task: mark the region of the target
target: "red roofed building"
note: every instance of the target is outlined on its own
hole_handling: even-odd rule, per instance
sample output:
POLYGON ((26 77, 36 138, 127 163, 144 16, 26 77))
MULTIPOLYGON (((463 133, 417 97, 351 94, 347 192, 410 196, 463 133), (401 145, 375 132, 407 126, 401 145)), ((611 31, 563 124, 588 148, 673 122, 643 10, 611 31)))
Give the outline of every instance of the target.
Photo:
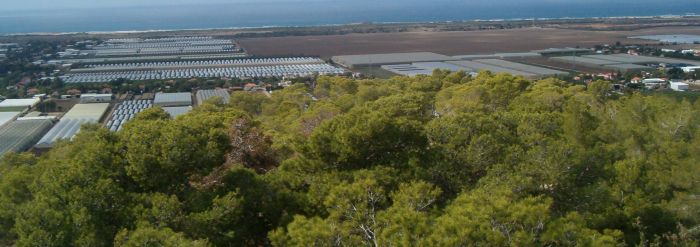
POLYGON ((78 89, 70 89, 66 91, 67 94, 72 95, 80 95, 81 93, 82 92, 78 89))
POLYGON ((251 83, 247 83, 246 85, 245 83, 244 90, 246 91, 250 91, 257 87, 257 84, 251 83))
POLYGON ((31 88, 27 90, 27 94, 30 95, 34 95, 39 94, 40 90, 39 92, 39 89, 35 88, 31 88))

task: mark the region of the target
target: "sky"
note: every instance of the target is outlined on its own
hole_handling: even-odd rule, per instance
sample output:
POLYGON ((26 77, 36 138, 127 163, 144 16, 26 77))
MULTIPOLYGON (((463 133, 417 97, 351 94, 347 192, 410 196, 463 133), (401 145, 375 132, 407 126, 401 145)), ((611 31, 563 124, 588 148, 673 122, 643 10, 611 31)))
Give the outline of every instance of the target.
POLYGON ((0 0, 0 33, 55 32, 185 29, 242 27, 328 25, 367 22, 385 22, 452 21, 482 19, 587 17, 610 16, 642 16, 674 14, 700 13, 700 0, 0 0))
MULTIPOLYGON (((245 2, 249 3, 262 2, 302 2, 306 3, 311 2, 334 2, 338 1, 355 2, 359 2, 363 0, 1 0, 2 2, 2 10, 20 10, 43 9, 56 9, 89 8, 121 7, 130 6, 154 6, 163 5, 210 4, 233 3, 245 2)), ((375 1, 380 1, 389 2, 394 1, 433 2, 441 4, 448 4, 456 2, 482 2, 485 4, 505 4, 513 2, 523 3, 524 2, 542 2, 565 3, 569 2, 574 3, 584 3, 588 2, 592 3, 597 1, 608 2, 617 2, 621 3, 628 2, 658 2, 681 1, 690 1, 688 0, 372 0, 375 1)), ((370 2, 370 0, 364 0, 370 2)))
MULTIPOLYGON (((179 5, 188 4, 209 3, 213 4, 220 3, 228 3, 250 1, 254 0, 0 0, 3 2, 2 7, 5 10, 34 9, 55 9, 78 8, 98 8, 122 6, 162 5, 179 5)), ((271 1, 269 0, 261 0, 264 1, 271 1)), ((289 0, 281 0, 284 1, 291 1, 289 0)))
POLYGON ((295 1, 304 1, 302 0, 220 0, 0 0, 2 2, 2 9, 7 10, 32 9, 55 9, 78 8, 99 8, 120 6, 167 5, 203 4, 237 3, 238 2, 265 2, 282 1, 286 2, 295 1))

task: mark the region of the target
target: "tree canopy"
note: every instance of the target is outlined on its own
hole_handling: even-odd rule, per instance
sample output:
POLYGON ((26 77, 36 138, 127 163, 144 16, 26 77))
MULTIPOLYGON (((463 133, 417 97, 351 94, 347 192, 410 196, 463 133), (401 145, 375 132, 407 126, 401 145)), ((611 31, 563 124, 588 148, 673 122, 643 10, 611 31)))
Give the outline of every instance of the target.
POLYGON ((27 153, 6 155, 0 162, 0 245, 33 246, 699 246, 700 238, 700 103, 682 100, 663 94, 614 95, 605 81, 580 86, 556 79, 530 80, 506 74, 481 73, 474 78, 461 72, 436 71, 432 76, 358 80, 339 77, 318 77, 314 87, 300 83, 267 96, 242 92, 233 93, 230 104, 209 102, 173 120, 160 108, 147 109, 117 133, 96 125, 85 125, 77 137, 40 156, 27 153))

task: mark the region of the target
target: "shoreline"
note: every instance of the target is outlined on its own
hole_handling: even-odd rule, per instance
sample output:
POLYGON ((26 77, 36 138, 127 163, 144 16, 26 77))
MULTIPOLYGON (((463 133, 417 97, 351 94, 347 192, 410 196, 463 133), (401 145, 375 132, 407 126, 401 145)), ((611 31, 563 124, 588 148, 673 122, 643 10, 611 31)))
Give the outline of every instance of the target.
POLYGON ((98 31, 72 32, 38 32, 16 33, 0 33, 0 37, 8 38, 26 36, 65 36, 86 34, 87 35, 112 35, 135 34, 146 34, 176 32, 196 32, 219 31, 249 31, 258 32, 282 30, 310 28, 348 27, 366 25, 382 26, 387 25, 396 25, 400 26, 417 25, 454 24, 482 23, 489 24, 538 21, 549 22, 553 22, 562 21, 558 24, 568 24, 568 22, 579 21, 594 23, 597 21, 616 20, 681 20, 687 18, 695 18, 700 17, 700 14, 691 13, 687 13, 682 15, 672 14, 648 16, 623 16, 591 17, 572 17, 550 18, 534 18, 486 19, 458 20, 444 21, 426 21, 404 22, 377 22, 355 23, 327 24, 287 26, 282 25, 276 26, 238 27, 202 28, 178 29, 161 29, 139 30, 98 31))

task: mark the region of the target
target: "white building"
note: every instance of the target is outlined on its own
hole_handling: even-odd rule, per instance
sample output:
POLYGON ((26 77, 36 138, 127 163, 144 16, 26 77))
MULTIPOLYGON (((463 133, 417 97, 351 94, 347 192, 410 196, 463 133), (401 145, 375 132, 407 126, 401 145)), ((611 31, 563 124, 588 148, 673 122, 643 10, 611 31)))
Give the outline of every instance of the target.
POLYGON ((648 79, 644 79, 642 82, 648 90, 649 89, 657 89, 663 87, 667 84, 667 81, 663 79, 657 78, 650 78, 648 79))
POLYGON ((112 94, 83 94, 81 95, 80 96, 80 103, 100 103, 111 102, 112 98, 112 94))
POLYGON ((690 73, 694 72, 698 69, 700 69, 700 66, 689 66, 687 67, 682 67, 681 69, 686 73, 690 73))
POLYGON ((687 91, 689 88, 689 84, 682 82, 676 82, 672 81, 671 83, 670 81, 670 88, 675 91, 687 91))
POLYGON ((41 100, 40 98, 27 98, 25 99, 7 99, 1 102, 0 103, 0 109, 3 108, 14 108, 23 107, 30 108, 35 106, 42 101, 41 100))
POLYGON ((647 78, 649 79, 644 79, 643 78, 642 83, 646 84, 651 83, 666 83, 666 80, 659 78, 647 78))

